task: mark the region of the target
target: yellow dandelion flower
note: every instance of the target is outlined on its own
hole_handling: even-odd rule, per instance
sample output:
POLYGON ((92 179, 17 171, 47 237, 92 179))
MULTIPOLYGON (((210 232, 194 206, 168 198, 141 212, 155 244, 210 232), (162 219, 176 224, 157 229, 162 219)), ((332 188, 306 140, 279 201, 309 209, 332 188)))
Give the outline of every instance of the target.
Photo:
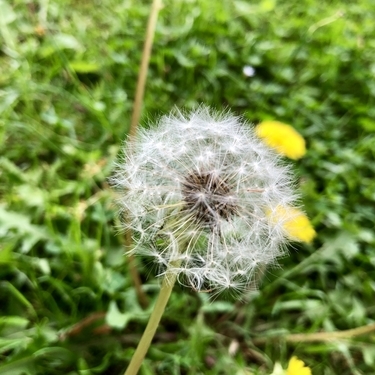
POLYGON ((303 361, 294 356, 290 359, 286 373, 286 375, 312 375, 311 369, 309 367, 305 367, 305 365, 303 361))
POLYGON ((256 126, 256 132, 259 137, 263 139, 266 144, 281 154, 286 156, 291 159, 297 160, 304 156, 306 152, 305 141, 303 137, 291 126, 280 122, 274 121, 265 121, 256 126))
POLYGON ((280 217, 283 217, 282 226, 287 233, 291 240, 304 242, 309 243, 312 241, 316 234, 316 233, 309 220, 307 216, 299 209, 288 206, 277 206, 277 208, 268 214, 272 222, 276 223, 280 222, 280 217))

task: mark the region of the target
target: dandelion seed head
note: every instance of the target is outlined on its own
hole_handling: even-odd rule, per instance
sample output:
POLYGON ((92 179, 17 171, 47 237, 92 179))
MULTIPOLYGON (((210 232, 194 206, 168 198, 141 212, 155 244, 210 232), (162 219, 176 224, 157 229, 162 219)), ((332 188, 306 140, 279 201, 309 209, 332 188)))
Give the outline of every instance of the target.
POLYGON ((252 284, 257 269, 262 265, 274 265, 278 257, 285 255, 285 245, 289 239, 285 227, 285 219, 277 220, 269 212, 276 212, 278 207, 287 205, 293 207, 298 197, 293 188, 293 178, 288 167, 281 163, 280 158, 255 135, 254 129, 240 118, 225 112, 215 112, 203 106, 189 113, 175 112, 160 119, 156 127, 141 129, 135 139, 127 142, 112 182, 121 191, 119 202, 122 211, 127 217, 123 224, 124 228, 132 230, 134 243, 133 253, 152 257, 160 267, 160 275, 164 275, 167 267, 176 274, 180 283, 196 290, 211 290, 217 292, 229 288, 240 291, 252 284))

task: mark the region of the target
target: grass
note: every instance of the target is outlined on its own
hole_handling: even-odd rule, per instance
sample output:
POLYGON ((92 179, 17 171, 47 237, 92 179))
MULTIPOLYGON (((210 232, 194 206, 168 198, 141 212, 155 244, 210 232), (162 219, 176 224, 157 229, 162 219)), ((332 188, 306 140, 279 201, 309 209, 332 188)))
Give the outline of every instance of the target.
MULTIPOLYGON (((218 108, 228 107, 255 123, 271 118, 293 125, 307 140, 308 154, 294 165, 307 212, 319 235, 312 245, 294 245, 280 268, 268 270, 258 292, 249 295, 247 304, 239 304, 227 295, 210 302, 209 296, 176 286, 141 374, 270 374, 276 361, 285 365, 293 354, 309 364, 314 375, 372 374, 375 366, 375 333, 350 338, 311 342, 287 342, 288 334, 346 330, 374 323, 375 236, 374 232, 375 170, 375 73, 374 2, 370 0, 317 2, 310 0, 284 2, 268 1, 166 1, 160 13, 147 85, 142 124, 175 106, 190 108, 202 102, 218 108), (255 68, 255 77, 246 77, 242 71, 247 64, 255 68)), ((145 327, 150 310, 139 307, 126 265, 121 236, 116 235, 114 196, 107 183, 120 145, 128 130, 150 2, 129 1, 62 1, 0 0, 0 142, 0 280, 0 374, 122 374, 145 327)), ((147 295, 154 300, 160 286, 146 260, 139 259, 139 267, 147 295)))

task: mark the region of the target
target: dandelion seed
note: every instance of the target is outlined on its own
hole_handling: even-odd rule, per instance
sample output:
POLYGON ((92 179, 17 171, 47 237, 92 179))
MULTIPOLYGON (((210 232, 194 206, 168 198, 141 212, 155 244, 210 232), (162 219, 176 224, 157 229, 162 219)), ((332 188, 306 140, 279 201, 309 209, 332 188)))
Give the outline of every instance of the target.
POLYGON ((132 253, 153 257, 161 267, 160 276, 171 272, 176 274, 178 281, 197 290, 212 290, 216 292, 229 288, 241 290, 250 285, 259 266, 274 264, 279 256, 285 255, 285 244, 290 240, 285 228, 285 214, 280 221, 268 213, 277 211, 278 206, 294 206, 297 196, 293 188, 293 179, 288 167, 281 163, 279 157, 256 136, 253 128, 239 118, 225 112, 215 112, 203 106, 187 114, 176 111, 170 115, 162 117, 155 128, 140 130, 136 138, 125 146, 123 161, 118 163, 113 182, 121 191, 120 206, 129 219, 124 225, 125 229, 132 229, 135 246, 132 253))

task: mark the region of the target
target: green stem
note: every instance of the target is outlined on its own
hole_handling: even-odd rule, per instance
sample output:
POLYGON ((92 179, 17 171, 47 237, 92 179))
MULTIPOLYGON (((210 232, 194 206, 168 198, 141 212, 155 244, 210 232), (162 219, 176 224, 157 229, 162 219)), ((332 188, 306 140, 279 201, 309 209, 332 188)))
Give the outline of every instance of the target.
MULTIPOLYGON (((153 0, 147 27, 146 36, 143 50, 141 63, 136 90, 132 116, 129 131, 129 137, 133 138, 135 137, 140 117, 146 82, 147 75, 154 37, 158 14, 162 6, 162 0, 153 0)), ((134 257, 130 256, 128 259, 128 264, 139 302, 144 309, 148 306, 148 298, 143 290, 141 281, 134 257)), ((130 248, 132 244, 132 235, 130 230, 127 230, 125 237, 125 247, 130 248)))
POLYGON ((123 375, 136 375, 149 348, 158 326, 166 306, 171 294, 177 276, 175 272, 173 273, 167 270, 161 288, 160 292, 146 328, 135 352, 127 369, 123 375))
POLYGON ((140 117, 146 82, 147 75, 151 53, 155 31, 159 11, 162 6, 162 0, 153 0, 150 14, 148 22, 145 41, 143 50, 140 70, 139 72, 133 110, 129 132, 129 137, 133 138, 135 136, 139 121, 140 117))

